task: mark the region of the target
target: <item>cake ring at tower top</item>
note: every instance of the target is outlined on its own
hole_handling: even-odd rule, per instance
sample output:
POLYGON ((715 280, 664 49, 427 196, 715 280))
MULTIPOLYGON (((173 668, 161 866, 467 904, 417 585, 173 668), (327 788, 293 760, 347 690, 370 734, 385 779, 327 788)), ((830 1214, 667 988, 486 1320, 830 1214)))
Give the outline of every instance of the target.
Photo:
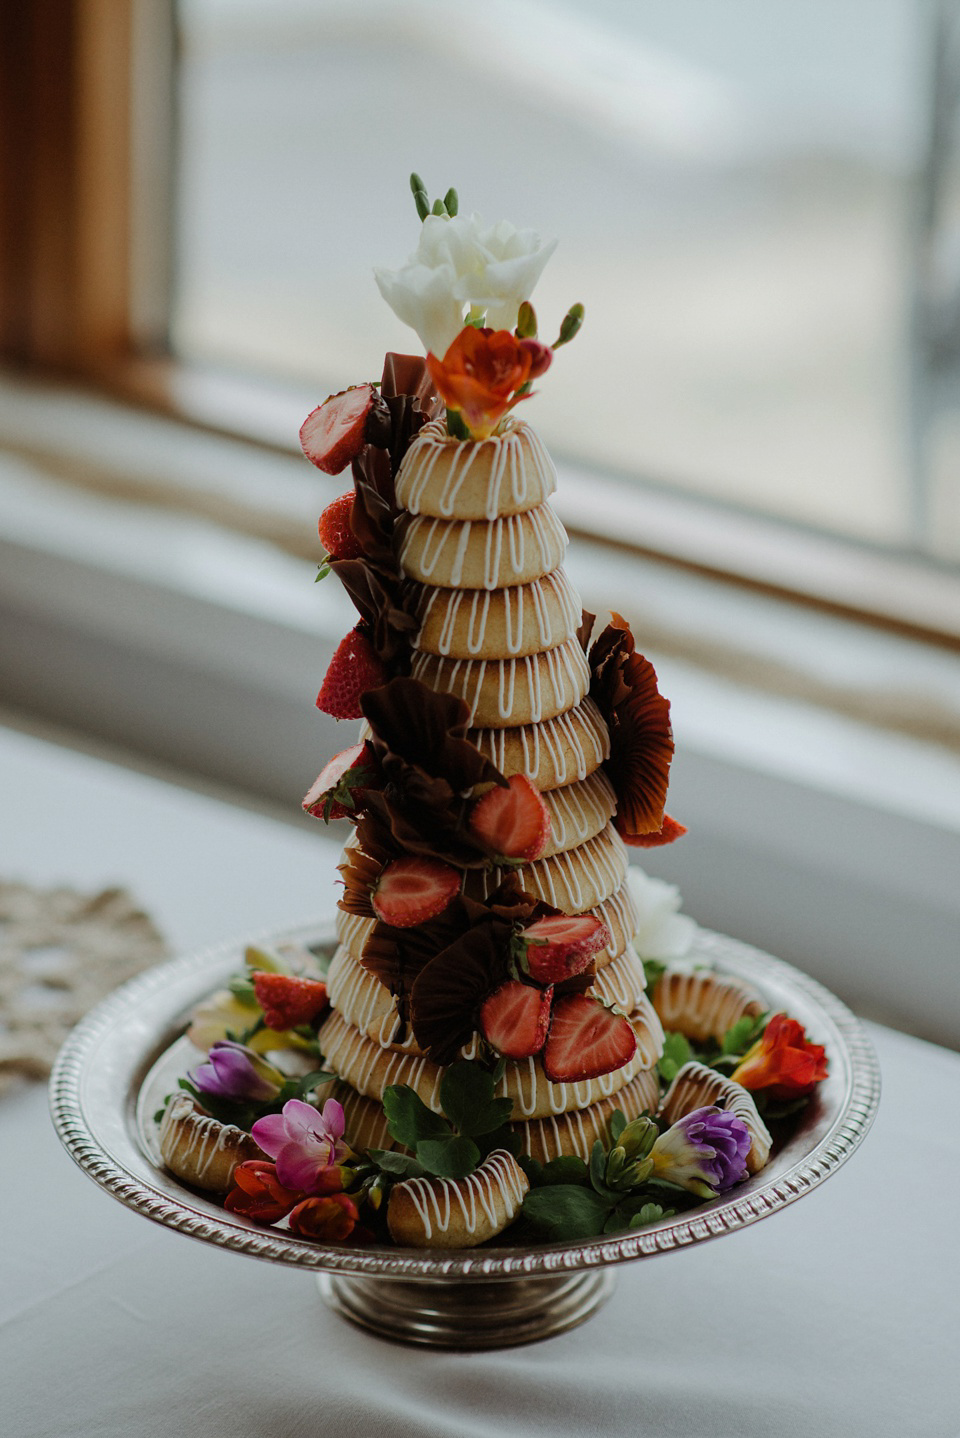
POLYGON ((447 588, 491 590, 532 583, 561 566, 569 542, 566 531, 548 502, 520 514, 491 521, 449 521, 423 516, 400 515, 395 532, 399 564, 405 575, 426 584, 447 588))
POLYGON ((397 503, 412 514, 459 520, 490 520, 527 511, 543 503, 556 489, 556 470, 542 441, 525 423, 509 417, 498 434, 466 444, 448 434, 443 420, 428 422, 410 444, 396 480, 397 503))
POLYGON ((557 646, 577 633, 582 617, 582 604, 579 595, 561 567, 533 583, 499 589, 451 589, 408 582, 406 601, 420 625, 414 648, 445 657, 493 659, 525 656, 557 646))

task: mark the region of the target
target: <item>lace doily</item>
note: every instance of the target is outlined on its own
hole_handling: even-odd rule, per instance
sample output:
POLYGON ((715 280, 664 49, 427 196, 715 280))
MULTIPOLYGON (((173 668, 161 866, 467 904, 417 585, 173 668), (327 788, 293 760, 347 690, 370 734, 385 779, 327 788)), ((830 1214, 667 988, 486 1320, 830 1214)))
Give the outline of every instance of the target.
POLYGON ((0 882, 0 1094, 18 1079, 45 1079, 70 1028, 111 989, 167 956, 167 949, 159 930, 125 890, 112 887, 92 896, 64 888, 41 890, 22 884, 0 882))

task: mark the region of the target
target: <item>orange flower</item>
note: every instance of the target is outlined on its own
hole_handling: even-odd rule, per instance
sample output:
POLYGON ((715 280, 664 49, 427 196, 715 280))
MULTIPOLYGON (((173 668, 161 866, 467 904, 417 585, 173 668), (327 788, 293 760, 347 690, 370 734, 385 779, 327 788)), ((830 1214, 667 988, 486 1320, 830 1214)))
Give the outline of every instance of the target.
POLYGON ((355 1202, 347 1195, 341 1192, 322 1197, 310 1197, 296 1206, 290 1215, 290 1230, 299 1236, 327 1242, 341 1242, 352 1234, 358 1222, 359 1214, 355 1202))
POLYGON ((448 409, 460 412, 474 439, 489 437, 509 408, 530 395, 516 393, 529 381, 545 371, 553 358, 550 348, 530 339, 519 340, 508 330, 495 331, 466 326, 452 343, 441 361, 432 352, 427 355, 426 364, 437 391, 448 409))
POLYGON ((808 1042, 802 1024, 781 1013, 771 1018, 760 1040, 752 1046, 732 1075, 733 1080, 749 1090, 761 1090, 772 1099, 788 1101, 808 1095, 828 1074, 828 1064, 823 1046, 808 1042))
POLYGON ((278 1181, 274 1164, 261 1160, 247 1160, 236 1167, 233 1177, 235 1187, 227 1194, 224 1205, 227 1210, 262 1224, 273 1224, 287 1215, 303 1198, 303 1192, 287 1188, 278 1181))

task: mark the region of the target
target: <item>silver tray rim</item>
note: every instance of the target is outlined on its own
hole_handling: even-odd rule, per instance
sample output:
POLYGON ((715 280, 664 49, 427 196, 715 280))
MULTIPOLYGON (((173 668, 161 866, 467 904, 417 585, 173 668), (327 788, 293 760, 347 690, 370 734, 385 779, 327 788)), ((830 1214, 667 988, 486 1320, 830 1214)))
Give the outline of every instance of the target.
POLYGON ((50 1111, 58 1136, 80 1169, 117 1200, 147 1218, 196 1239, 264 1260, 327 1273, 425 1281, 503 1279, 557 1275, 652 1257, 730 1233, 772 1215, 818 1187, 852 1155, 867 1134, 880 1101, 880 1071, 874 1050, 858 1018, 828 989, 785 962, 731 938, 700 928, 688 958, 755 985, 774 1009, 784 1009, 804 1024, 810 1037, 826 1044, 832 1069, 788 1142, 761 1173, 710 1203, 646 1228, 583 1242, 456 1250, 407 1250, 377 1246, 322 1245, 276 1229, 258 1228, 179 1182, 162 1167, 145 1131, 140 1093, 152 1069, 181 1034, 189 1010, 241 966, 246 945, 288 942, 317 945, 332 943, 333 925, 329 919, 253 936, 177 957, 132 979, 109 995, 75 1028, 59 1054, 50 1081, 50 1111))

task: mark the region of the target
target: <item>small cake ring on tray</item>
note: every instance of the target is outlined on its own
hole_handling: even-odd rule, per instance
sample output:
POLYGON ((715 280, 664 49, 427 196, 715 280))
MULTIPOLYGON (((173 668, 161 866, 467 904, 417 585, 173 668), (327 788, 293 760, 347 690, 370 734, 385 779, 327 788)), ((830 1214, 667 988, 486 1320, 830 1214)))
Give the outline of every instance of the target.
POLYGON ((225 1195, 231 1187, 235 1169, 241 1162, 267 1158, 249 1133, 233 1125, 224 1123, 203 1112, 190 1094, 182 1091, 172 1096, 161 1119, 159 1139, 161 1153, 166 1167, 179 1178, 197 1188, 225 1195))
POLYGON ((767 1007, 755 990, 735 979, 721 976, 708 969, 690 971, 674 970, 664 973, 654 985, 651 996, 655 1008, 666 1030, 679 1032, 693 1042, 702 1043, 709 1039, 721 1042, 728 1030, 744 1016, 759 1017, 767 1007))
POLYGON ((759 1114, 751 1094, 739 1083, 695 1060, 691 1060, 681 1067, 664 1097, 658 1113, 671 1124, 697 1109, 719 1104, 743 1122, 751 1138, 751 1146, 745 1162, 748 1170, 752 1175, 765 1167, 770 1157, 772 1138, 759 1114))
POLYGON ((459 1180, 423 1177, 406 1180, 394 1186, 388 1203, 387 1221, 391 1239, 400 1246, 460 1249, 474 1247, 495 1237, 510 1225, 519 1211, 531 1184, 514 1157, 507 1150, 497 1149, 487 1156, 472 1174, 459 1180))

